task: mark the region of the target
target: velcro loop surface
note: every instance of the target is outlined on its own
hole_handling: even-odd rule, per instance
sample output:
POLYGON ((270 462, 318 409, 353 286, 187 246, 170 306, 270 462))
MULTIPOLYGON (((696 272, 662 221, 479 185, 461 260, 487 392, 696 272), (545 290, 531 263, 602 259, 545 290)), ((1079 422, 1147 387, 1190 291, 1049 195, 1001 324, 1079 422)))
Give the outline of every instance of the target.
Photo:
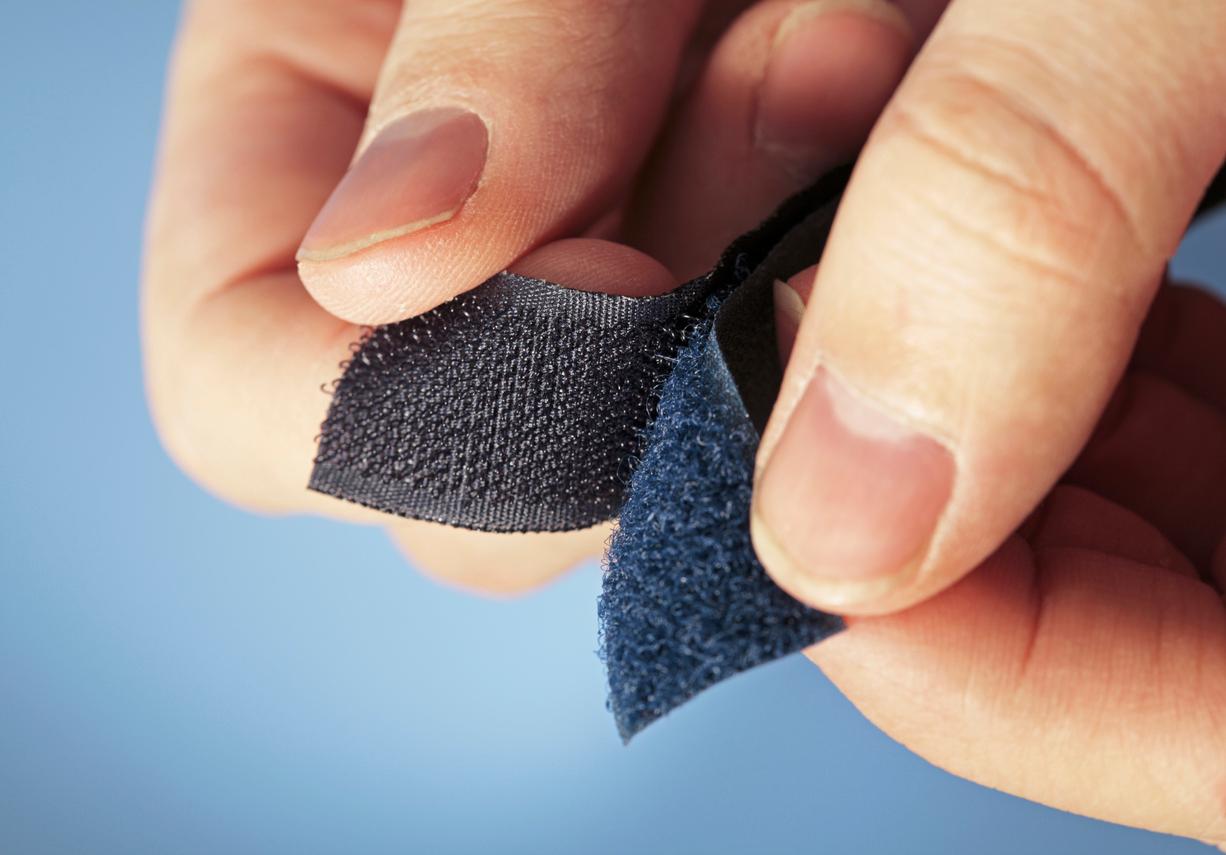
POLYGON ((833 219, 837 200, 830 198, 786 233, 744 279, 734 278, 710 297, 705 319, 693 330, 663 388, 644 457, 636 469, 609 550, 599 612, 602 654, 609 673, 611 710, 624 740, 709 686, 732 675, 807 647, 844 627, 841 618, 803 606, 775 585, 756 558, 750 539, 749 522, 755 452, 781 379, 774 323, 773 282, 791 276, 818 261, 833 219))

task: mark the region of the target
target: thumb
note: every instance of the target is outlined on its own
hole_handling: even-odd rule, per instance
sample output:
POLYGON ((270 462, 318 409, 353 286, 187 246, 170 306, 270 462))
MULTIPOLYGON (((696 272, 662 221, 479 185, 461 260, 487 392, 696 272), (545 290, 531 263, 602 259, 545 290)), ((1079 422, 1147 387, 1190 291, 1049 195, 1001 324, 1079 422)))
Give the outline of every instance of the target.
POLYGON ((814 605, 853 614, 886 613, 914 604, 956 581, 999 546, 1051 488, 1087 440, 1125 365, 1164 266, 1214 171, 1226 156, 1226 64, 1218 47, 1226 36, 1226 4, 1193 2, 1156 5, 1060 0, 1016 4, 982 0, 954 0, 879 123, 861 158, 815 281, 778 403, 763 439, 755 497, 754 542, 767 569, 786 590, 814 605))
POLYGON ((551 239, 579 233, 612 208, 646 155, 672 93, 677 68, 701 1, 589 3, 578 0, 416 0, 406 5, 377 87, 357 155, 302 242, 298 255, 300 277, 317 301, 334 314, 357 323, 384 323, 419 313, 483 281, 531 249, 551 239))

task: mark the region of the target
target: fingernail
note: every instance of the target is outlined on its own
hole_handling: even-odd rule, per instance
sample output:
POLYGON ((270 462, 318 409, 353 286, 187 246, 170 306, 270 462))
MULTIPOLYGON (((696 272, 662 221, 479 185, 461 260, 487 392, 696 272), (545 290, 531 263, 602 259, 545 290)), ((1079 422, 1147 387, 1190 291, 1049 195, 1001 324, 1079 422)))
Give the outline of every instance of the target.
POLYGON ((828 370, 819 368, 789 419, 781 437, 761 471, 755 494, 754 542, 763 561, 778 575, 783 573, 823 606, 867 602, 908 583, 915 575, 952 490, 955 468, 951 452, 936 440, 904 425, 874 403, 851 391, 828 370))
POLYGON ((775 324, 777 345, 781 364, 786 364, 797 336, 802 319, 805 306, 804 300, 798 290, 789 283, 782 280, 775 280, 773 287, 773 299, 775 310, 775 324))
POLYGON ((319 262, 341 258, 386 241, 428 228, 453 218, 475 190, 486 162, 488 131, 483 121, 474 113, 458 108, 434 108, 409 114, 384 127, 346 173, 308 231, 297 253, 298 261, 319 262))
POLYGON ((876 80, 894 73, 888 64, 882 68, 847 54, 863 42, 863 33, 846 28, 884 25, 898 31, 909 44, 912 38, 908 22, 899 9, 887 0, 814 0, 794 8, 777 28, 757 97, 754 137, 759 147, 779 155, 799 168, 813 160, 823 162, 844 152, 831 150, 854 146, 863 120, 848 121, 845 92, 831 90, 853 85, 858 89, 892 88, 894 80, 876 80), (838 80, 842 67, 853 67, 874 78, 870 80, 838 80))

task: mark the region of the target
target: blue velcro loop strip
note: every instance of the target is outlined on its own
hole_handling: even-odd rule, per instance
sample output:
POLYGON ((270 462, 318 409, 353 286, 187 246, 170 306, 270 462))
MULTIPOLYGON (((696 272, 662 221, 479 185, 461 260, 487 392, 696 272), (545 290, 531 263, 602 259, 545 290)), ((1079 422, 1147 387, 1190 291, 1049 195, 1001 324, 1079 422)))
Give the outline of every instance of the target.
POLYGON ((750 543, 749 520, 755 451, 779 382, 772 295, 773 282, 803 270, 822 249, 835 211, 831 201, 790 231, 749 275, 710 296, 705 319, 693 330, 661 392, 656 418, 649 429, 646 452, 636 469, 610 546, 599 609, 602 654, 609 673, 611 710, 626 742, 639 730, 709 686, 732 675, 807 647, 843 628, 842 619, 804 606, 775 586, 759 563, 750 543))
POLYGON ((753 553, 748 527, 754 457, 759 438, 728 370, 709 324, 679 355, 675 369, 666 381, 644 456, 634 473, 618 530, 611 541, 599 610, 602 655, 608 668, 611 710, 624 740, 707 687, 734 674, 804 648, 843 627, 840 618, 804 607, 772 583, 753 553))

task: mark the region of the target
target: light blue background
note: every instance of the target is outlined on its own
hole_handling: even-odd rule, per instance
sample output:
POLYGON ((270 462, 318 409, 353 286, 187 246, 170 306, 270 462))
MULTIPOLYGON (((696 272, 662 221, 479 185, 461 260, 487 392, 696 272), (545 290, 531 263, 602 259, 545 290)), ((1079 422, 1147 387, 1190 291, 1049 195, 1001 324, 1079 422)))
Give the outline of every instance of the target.
MULTIPOLYGON (((597 572, 591 567, 539 595, 509 604, 471 599, 419 579, 377 532, 310 519, 272 520, 250 517, 209 498, 175 470, 156 444, 142 401, 136 315, 139 231, 158 117, 162 69, 176 15, 168 1, 7 3, 0 38, 0 223, 5 403, 0 410, 0 854, 62 853, 396 853, 1201 852, 1200 846, 1068 816, 965 783, 932 768, 875 731, 806 662, 792 658, 724 684, 622 748, 604 707, 603 672, 594 654, 597 572)), ((1226 219, 1196 233, 1181 259, 1181 270, 1226 279, 1226 219)))

